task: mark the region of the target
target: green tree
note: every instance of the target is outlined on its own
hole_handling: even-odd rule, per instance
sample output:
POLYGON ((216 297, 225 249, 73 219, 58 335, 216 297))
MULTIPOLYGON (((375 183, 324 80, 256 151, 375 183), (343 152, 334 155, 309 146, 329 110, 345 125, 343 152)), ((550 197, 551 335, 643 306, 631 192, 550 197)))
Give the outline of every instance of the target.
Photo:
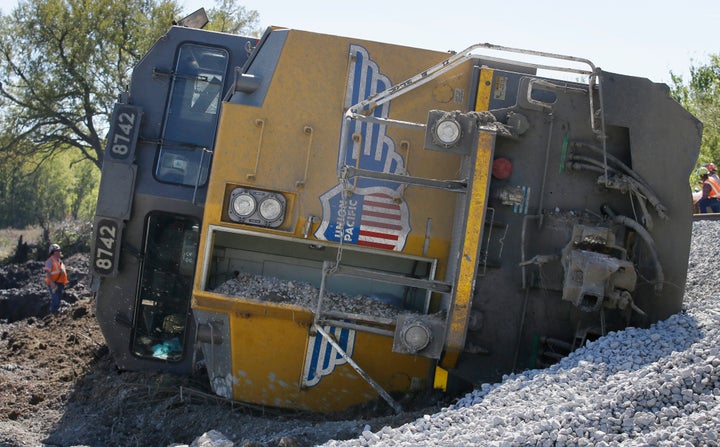
POLYGON ((47 234, 52 223, 68 218, 90 220, 93 213, 99 185, 99 172, 88 159, 73 160, 70 153, 66 151, 54 155, 46 160, 39 154, 34 157, 16 157, 11 153, 0 153, 0 227, 8 227, 23 228, 30 225, 40 225, 47 234))
MULTIPOLYGON (((702 165, 711 162, 720 165, 720 55, 711 55, 707 64, 690 66, 690 79, 686 81, 680 76, 671 72, 672 80, 671 93, 676 100, 703 123, 703 133, 698 164, 702 165)), ((691 185, 697 185, 697 177, 694 173, 691 179, 691 185)))
MULTIPOLYGON (((89 218, 93 215, 109 119, 118 94, 127 88, 132 69, 153 43, 165 33, 174 20, 182 16, 176 0, 20 0, 16 8, 7 15, 0 15, 0 227, 40 224, 48 230, 50 222, 68 217, 89 218)), ((216 30, 252 34, 258 15, 230 1, 216 1, 217 7, 210 10, 210 19, 219 21, 216 30)))
MULTIPOLYGON (((23 151, 24 155, 41 154, 46 158, 59 151, 74 150, 101 168, 107 126, 117 94, 126 88, 133 67, 147 50, 181 14, 176 0, 21 0, 9 15, 0 18, 0 131, 6 134, 0 151, 23 151)), ((223 29, 234 32, 253 25, 257 19, 257 13, 223 0, 210 13, 211 18, 221 21, 223 29)))
POLYGON ((262 32, 257 27, 257 23, 259 19, 259 13, 253 10, 249 10, 238 4, 233 0, 215 0, 216 6, 207 12, 209 23, 205 28, 214 31, 251 36, 257 36, 262 32))
POLYGON ((9 162, 5 162, 3 172, 5 176, 3 183, 6 185, 5 198, 0 209, 3 217, 0 221, 5 226, 20 228, 33 224, 37 224, 41 226, 46 234, 50 232, 50 222, 64 219, 67 214, 69 201, 64 188, 66 183, 70 181, 70 175, 68 171, 52 163, 39 163, 35 161, 29 161, 24 158, 14 158, 9 162))
POLYGON ((31 180, 27 183, 36 194, 31 206, 33 220, 42 227, 44 235, 49 235, 52 222, 62 220, 69 214, 70 198, 67 192, 67 186, 71 181, 69 171, 54 163, 39 163, 34 165, 30 163, 26 164, 27 172, 26 176, 31 180))
POLYGON ((33 189, 25 167, 23 159, 10 152, 0 153, 0 228, 8 227, 23 228, 29 223, 35 223, 32 206, 32 200, 36 195, 33 189))
POLYGON ((72 186, 69 190, 71 200, 70 205, 70 214, 73 219, 91 220, 94 215, 99 187, 100 172, 95 167, 93 163, 86 159, 70 164, 70 169, 74 172, 72 186))
POLYGON ((73 149, 100 167, 103 159, 104 137, 112 107, 117 95, 128 83, 131 68, 144 52, 166 29, 179 12, 177 4, 170 0, 151 1, 127 0, 120 2, 109 0, 29 0, 20 2, 14 10, 0 22, 0 101, 4 111, 0 118, 3 131, 11 135, 5 150, 26 151, 26 155, 39 153, 47 157, 59 151, 73 149))

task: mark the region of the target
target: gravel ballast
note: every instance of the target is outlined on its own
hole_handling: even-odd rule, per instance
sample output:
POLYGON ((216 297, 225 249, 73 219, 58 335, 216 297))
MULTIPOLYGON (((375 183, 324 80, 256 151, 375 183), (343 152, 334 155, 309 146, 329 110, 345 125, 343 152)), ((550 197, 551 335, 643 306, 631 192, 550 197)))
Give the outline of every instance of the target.
MULTIPOLYGON (((720 354, 717 325, 720 321, 720 303, 715 289, 720 282, 720 262, 717 258, 720 222, 700 221, 695 223, 683 311, 647 329, 631 328, 602 337, 545 370, 533 370, 505 377, 502 383, 479 385, 476 390, 443 409, 451 401, 429 403, 421 408, 401 402, 406 411, 394 415, 383 401, 357 412, 326 416, 250 409, 239 403, 230 404, 203 392, 194 378, 158 373, 118 371, 102 342, 90 289, 83 280, 71 290, 79 297, 55 318, 23 318, 14 322, 0 322, 0 446, 88 446, 127 445, 228 447, 388 446, 691 446, 720 446, 720 354)), ((305 286, 298 283, 268 288, 266 298, 285 302, 305 286)), ((35 277, 27 273, 25 283, 8 285, 30 298, 36 287, 35 277)), ((87 258, 67 261, 75 275, 87 271, 87 258)), ((0 269, 0 276, 9 276, 10 269, 0 269)), ((28 264, 26 271, 36 271, 35 264, 28 264)))
POLYGON ((720 283, 720 261, 717 256, 720 237, 720 221, 696 221, 693 226, 693 235, 683 311, 646 329, 630 328, 609 334, 581 348, 548 369, 534 370, 507 376, 499 384, 484 384, 452 406, 398 427, 366 430, 356 439, 326 442, 323 446, 459 446, 472 445, 497 446, 720 446, 720 302, 717 297, 717 288, 720 283))

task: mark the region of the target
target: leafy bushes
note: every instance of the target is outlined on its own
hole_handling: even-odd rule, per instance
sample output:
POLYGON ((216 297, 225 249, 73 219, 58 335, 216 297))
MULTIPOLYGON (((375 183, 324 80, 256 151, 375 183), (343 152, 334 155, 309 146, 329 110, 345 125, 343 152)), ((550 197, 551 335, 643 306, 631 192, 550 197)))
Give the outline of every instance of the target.
POLYGON ((50 238, 51 222, 60 222, 66 219, 79 220, 91 220, 95 210, 100 173, 90 160, 74 161, 69 153, 58 154, 47 157, 36 155, 29 158, 13 156, 7 153, 0 155, 0 228, 24 228, 38 224, 43 230, 43 239, 50 238))
POLYGON ((89 253, 92 234, 92 220, 77 220, 67 219, 59 222, 52 222, 50 226, 51 230, 46 237, 39 228, 31 228, 24 230, 5 229, 0 231, 0 264, 15 263, 22 263, 29 260, 45 260, 48 256, 48 248, 51 243, 59 244, 63 250, 63 256, 68 257, 78 253, 89 253))

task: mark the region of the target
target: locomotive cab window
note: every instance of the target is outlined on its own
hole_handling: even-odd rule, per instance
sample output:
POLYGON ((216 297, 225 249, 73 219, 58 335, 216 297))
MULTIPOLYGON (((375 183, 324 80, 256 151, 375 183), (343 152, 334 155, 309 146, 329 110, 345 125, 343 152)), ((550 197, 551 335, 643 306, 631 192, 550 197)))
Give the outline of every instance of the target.
POLYGON ((132 352, 137 356, 170 361, 181 361, 188 317, 199 235, 199 223, 196 219, 164 213, 154 213, 148 217, 146 239, 132 340, 132 352))
POLYGON ((219 111, 224 80, 228 62, 228 55, 226 50, 192 44, 185 44, 180 48, 172 82, 163 131, 163 135, 155 172, 156 177, 159 181, 189 186, 197 186, 205 184, 207 180, 219 111))

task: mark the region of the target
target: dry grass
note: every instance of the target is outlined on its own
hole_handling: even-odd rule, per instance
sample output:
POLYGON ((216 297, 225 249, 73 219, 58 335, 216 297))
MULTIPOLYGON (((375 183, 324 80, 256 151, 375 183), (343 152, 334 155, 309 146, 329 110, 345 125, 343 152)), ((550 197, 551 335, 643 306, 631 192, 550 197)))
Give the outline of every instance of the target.
POLYGON ((19 237, 22 236, 24 242, 31 243, 35 243, 40 239, 42 232, 41 228, 37 227, 31 227, 24 229, 20 229, 8 228, 0 229, 0 260, 5 259, 13 254, 15 249, 16 249, 19 237))

